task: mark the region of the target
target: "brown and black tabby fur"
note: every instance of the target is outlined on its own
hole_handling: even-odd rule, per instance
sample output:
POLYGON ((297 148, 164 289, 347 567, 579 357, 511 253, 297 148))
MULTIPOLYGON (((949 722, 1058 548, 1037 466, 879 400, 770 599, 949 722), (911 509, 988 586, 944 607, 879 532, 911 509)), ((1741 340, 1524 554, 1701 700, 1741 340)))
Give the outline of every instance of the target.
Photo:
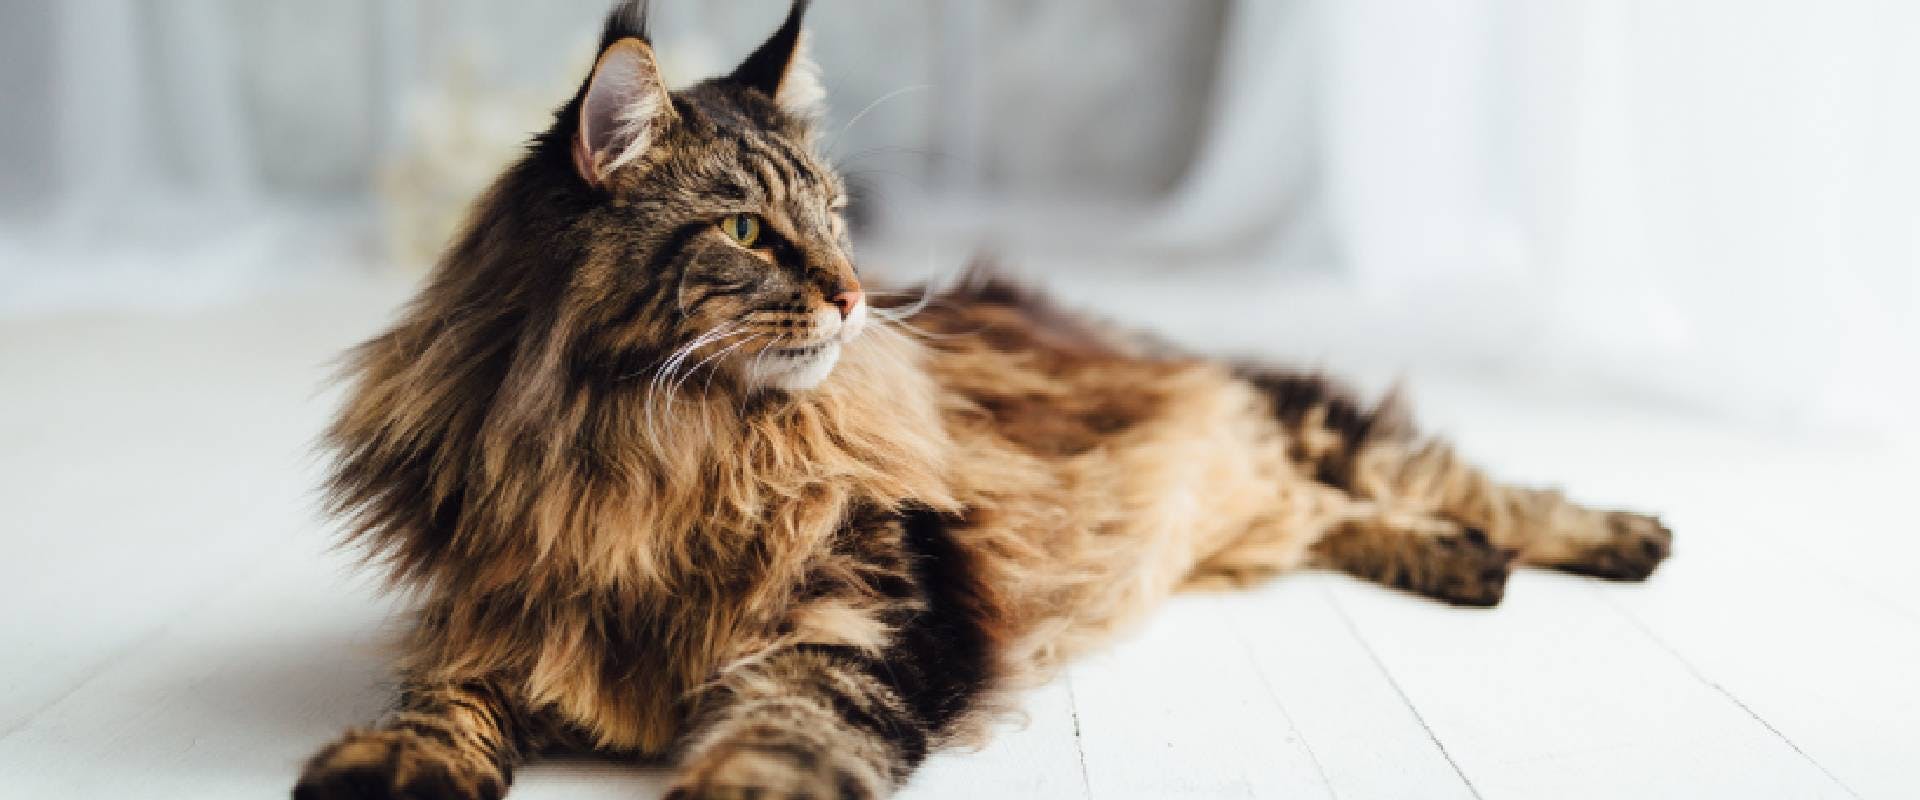
POLYGON ((350 356, 351 393, 328 439, 337 456, 330 494, 353 534, 421 604, 398 665, 404 688, 390 716, 321 750, 297 783, 296 798, 499 798, 526 758, 561 750, 676 763, 675 797, 870 798, 890 795, 932 748, 973 737, 1011 690, 1045 680, 1066 659, 1108 639, 1181 587, 1255 579, 1318 564, 1458 604, 1494 605, 1514 564, 1548 566, 1622 580, 1643 580, 1668 553, 1670 534, 1650 517, 1577 507, 1556 492, 1499 485, 1411 426, 1392 402, 1367 407, 1324 378, 1176 355, 1063 313, 1002 281, 983 276, 925 302, 912 339, 887 322, 905 312, 864 308, 839 212, 844 186, 816 154, 799 1, 783 27, 734 74, 670 94, 659 81, 640 8, 630 3, 611 16, 594 76, 479 204, 467 229, 397 325, 350 356), (746 247, 715 224, 743 212, 763 221, 767 237, 746 247))

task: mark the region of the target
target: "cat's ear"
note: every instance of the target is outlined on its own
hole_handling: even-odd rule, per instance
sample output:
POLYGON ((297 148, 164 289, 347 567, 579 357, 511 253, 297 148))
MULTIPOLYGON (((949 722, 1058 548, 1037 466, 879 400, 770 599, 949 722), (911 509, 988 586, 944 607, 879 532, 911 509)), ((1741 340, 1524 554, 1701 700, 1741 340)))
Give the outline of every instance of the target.
POLYGON ((644 39, 628 37, 613 42, 603 49, 582 99, 573 149, 574 164, 582 179, 595 186, 603 186, 614 172, 642 156, 676 118, 671 97, 661 76, 652 48, 644 39))
POLYGON ((803 20, 811 0, 794 0, 782 26, 735 70, 730 79, 733 83, 761 91, 774 99, 787 111, 796 116, 810 119, 818 116, 823 110, 826 93, 822 83, 820 69, 810 56, 803 20))

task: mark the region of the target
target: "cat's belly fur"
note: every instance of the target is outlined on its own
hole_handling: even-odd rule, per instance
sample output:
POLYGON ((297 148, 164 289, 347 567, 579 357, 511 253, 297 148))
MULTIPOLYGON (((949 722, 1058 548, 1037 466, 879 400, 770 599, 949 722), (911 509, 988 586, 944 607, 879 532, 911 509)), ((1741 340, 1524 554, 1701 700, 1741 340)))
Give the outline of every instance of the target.
POLYGON ((1090 328, 1049 328, 1045 316, 1014 308, 982 307, 956 309, 934 323, 952 338, 934 347, 928 368, 950 396, 971 401, 947 410, 947 422, 962 459, 954 469, 959 498, 973 510, 956 537, 976 548, 1006 609, 1007 665, 1017 678, 1042 679, 1064 660, 1133 623, 1181 585, 1214 577, 1243 578, 1299 566, 1320 529, 1333 522, 1340 503, 1336 492, 1314 480, 1290 458, 1290 442, 1266 398, 1222 364, 1196 359, 1149 357, 1121 338, 1090 328), (1009 552, 1041 553, 1029 563, 999 555, 1009 552))

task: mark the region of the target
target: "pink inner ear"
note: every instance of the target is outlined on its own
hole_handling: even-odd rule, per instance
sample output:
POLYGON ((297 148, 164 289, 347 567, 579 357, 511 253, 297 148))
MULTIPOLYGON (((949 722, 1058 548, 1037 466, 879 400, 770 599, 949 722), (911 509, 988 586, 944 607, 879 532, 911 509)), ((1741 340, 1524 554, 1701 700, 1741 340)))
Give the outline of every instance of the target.
POLYGON ((613 143, 613 139, 620 126, 620 117, 637 99, 641 87, 640 72, 647 67, 630 46, 622 42, 607 51, 597 68, 582 111, 583 137, 593 153, 602 153, 613 143))
POLYGON ((667 108, 663 86, 645 45, 629 38, 609 47, 597 64, 582 107, 574 158, 583 178, 597 182, 605 177, 605 172, 628 159, 627 153, 647 147, 654 123, 648 116, 660 114, 667 108))

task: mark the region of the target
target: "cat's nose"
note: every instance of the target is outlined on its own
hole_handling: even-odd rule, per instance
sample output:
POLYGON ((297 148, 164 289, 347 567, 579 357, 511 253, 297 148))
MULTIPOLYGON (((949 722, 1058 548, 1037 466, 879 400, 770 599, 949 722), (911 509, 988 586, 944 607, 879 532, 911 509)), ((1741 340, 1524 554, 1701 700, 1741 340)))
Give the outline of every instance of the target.
POLYGON ((859 290, 847 290, 839 292, 830 300, 838 309, 843 320, 849 318, 860 304, 864 296, 863 292, 859 290))

